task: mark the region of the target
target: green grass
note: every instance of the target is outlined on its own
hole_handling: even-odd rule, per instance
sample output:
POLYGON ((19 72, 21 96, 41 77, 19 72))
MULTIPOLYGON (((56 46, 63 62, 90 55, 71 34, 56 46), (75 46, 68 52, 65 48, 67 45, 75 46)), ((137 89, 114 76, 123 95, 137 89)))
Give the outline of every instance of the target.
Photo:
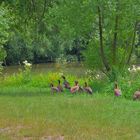
POLYGON ((31 89, 23 88, 13 88, 1 89, 0 96, 0 140, 39 140, 47 138, 51 135, 54 139, 60 136, 64 135, 64 140, 140 140, 140 102, 135 102, 131 100, 127 100, 124 98, 115 98, 110 95, 100 94, 96 94, 92 96, 84 94, 82 95, 71 95, 67 93, 63 94, 56 95, 50 95, 48 89, 30 88, 31 89))

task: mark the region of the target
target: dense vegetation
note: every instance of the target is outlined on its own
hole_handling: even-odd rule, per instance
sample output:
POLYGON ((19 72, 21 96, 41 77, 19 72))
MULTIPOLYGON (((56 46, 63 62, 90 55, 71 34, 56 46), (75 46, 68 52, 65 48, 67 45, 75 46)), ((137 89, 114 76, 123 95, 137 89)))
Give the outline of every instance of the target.
POLYGON ((54 61, 58 59, 75 60, 82 61, 83 57, 87 60, 87 64, 90 64, 90 67, 100 68, 104 67, 106 68, 102 70, 108 71, 112 70, 116 65, 120 67, 120 65, 128 64, 134 56, 139 57, 139 51, 140 37, 139 33, 140 29, 139 21, 140 15, 139 0, 126 0, 122 1, 118 0, 113 1, 111 0, 98 1, 82 0, 65 0, 67 1, 59 0, 37 0, 39 1, 31 0, 0 0, 0 33, 1 31, 0 39, 0 43, 2 48, 3 46, 7 53, 7 56, 4 61, 5 65, 19 64, 26 59, 32 61, 32 63, 36 63, 54 61), (83 50, 87 50, 87 52, 83 54, 83 50), (101 55, 100 59, 96 59, 101 55))
POLYGON ((121 82, 124 77, 128 80, 130 76, 126 74, 129 73, 127 68, 134 64, 139 64, 140 28, 140 0, 122 0, 124 1, 116 0, 115 1, 109 0, 99 1, 81 0, 65 0, 67 1, 59 0, 37 0, 39 1, 31 0, 2 0, 0 4, 0 56, 1 64, 4 65, 22 64, 25 59, 32 63, 36 63, 54 61, 61 64, 62 62, 75 61, 84 61, 85 66, 91 71, 88 75, 93 77, 98 74, 102 75, 104 80, 104 75, 106 75, 110 82, 117 80, 121 82))

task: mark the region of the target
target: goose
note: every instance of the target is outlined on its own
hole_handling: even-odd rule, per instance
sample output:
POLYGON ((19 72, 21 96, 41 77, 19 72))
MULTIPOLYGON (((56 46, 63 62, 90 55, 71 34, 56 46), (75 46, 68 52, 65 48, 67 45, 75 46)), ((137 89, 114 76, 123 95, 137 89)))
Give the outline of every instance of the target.
POLYGON ((64 80, 63 84, 66 89, 71 89, 69 82, 67 81, 65 76, 62 76, 63 80, 64 80))
POLYGON ((57 87, 53 87, 55 86, 51 83, 50 85, 52 93, 57 92, 59 92, 59 89, 57 87))
POLYGON ((61 84, 61 82, 62 81, 58 80, 58 84, 57 89, 58 87, 59 92, 63 92, 63 88, 61 84))
POLYGON ((72 87, 71 87, 70 91, 71 93, 75 93, 80 90, 79 89, 78 81, 75 81, 75 85, 72 87))
POLYGON ((140 90, 138 91, 136 91, 133 96, 133 100, 140 100, 140 90))
POLYGON ((118 87, 118 85, 119 84, 115 83, 114 91, 114 95, 117 96, 121 96, 121 91, 118 87))
POLYGON ((85 82, 85 84, 83 88, 85 92, 89 93, 90 94, 94 93, 93 92, 91 88, 91 87, 88 86, 87 82, 85 82))

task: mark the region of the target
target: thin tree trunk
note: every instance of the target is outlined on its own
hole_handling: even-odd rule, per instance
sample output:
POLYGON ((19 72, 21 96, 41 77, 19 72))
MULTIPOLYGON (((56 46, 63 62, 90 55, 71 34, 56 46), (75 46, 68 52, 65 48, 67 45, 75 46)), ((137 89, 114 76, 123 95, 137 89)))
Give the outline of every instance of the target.
POLYGON ((117 44, 118 32, 119 18, 118 12, 119 10, 119 2, 117 1, 116 13, 115 22, 114 34, 114 38, 113 42, 112 51, 113 57, 112 55, 113 64, 117 63, 116 62, 116 52, 117 44))
POLYGON ((100 50, 102 61, 107 71, 110 71, 110 67, 107 61, 104 53, 103 42, 103 32, 102 27, 103 29, 102 24, 102 17, 100 8, 98 5, 98 9, 99 21, 99 29, 100 43, 100 50))
POLYGON ((134 26, 134 29, 132 41, 131 49, 128 57, 127 64, 129 64, 131 59, 131 58, 134 48, 136 36, 137 24, 138 24, 137 20, 134 26))
POLYGON ((31 0, 34 13, 36 10, 35 1, 33 0, 31 0))
POLYGON ((46 11, 47 4, 47 0, 44 0, 44 5, 42 15, 40 17, 39 22, 41 22, 43 18, 46 11))

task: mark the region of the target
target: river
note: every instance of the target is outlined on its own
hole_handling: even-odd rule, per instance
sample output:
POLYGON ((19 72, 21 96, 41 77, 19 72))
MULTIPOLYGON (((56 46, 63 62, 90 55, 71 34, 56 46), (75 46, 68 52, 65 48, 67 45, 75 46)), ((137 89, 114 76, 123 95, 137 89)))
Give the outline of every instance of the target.
MULTIPOLYGON (((56 72, 63 72, 67 74, 73 74, 79 76, 81 76, 85 74, 86 69, 83 65, 79 64, 68 64, 64 65, 53 63, 49 63, 47 64, 36 64, 32 65, 32 73, 36 74, 41 73, 56 72)), ((19 72, 19 69, 23 69, 23 66, 19 66, 19 65, 17 66, 8 66, 4 67, 4 71, 3 71, 5 75, 9 75, 14 74, 19 72)))

